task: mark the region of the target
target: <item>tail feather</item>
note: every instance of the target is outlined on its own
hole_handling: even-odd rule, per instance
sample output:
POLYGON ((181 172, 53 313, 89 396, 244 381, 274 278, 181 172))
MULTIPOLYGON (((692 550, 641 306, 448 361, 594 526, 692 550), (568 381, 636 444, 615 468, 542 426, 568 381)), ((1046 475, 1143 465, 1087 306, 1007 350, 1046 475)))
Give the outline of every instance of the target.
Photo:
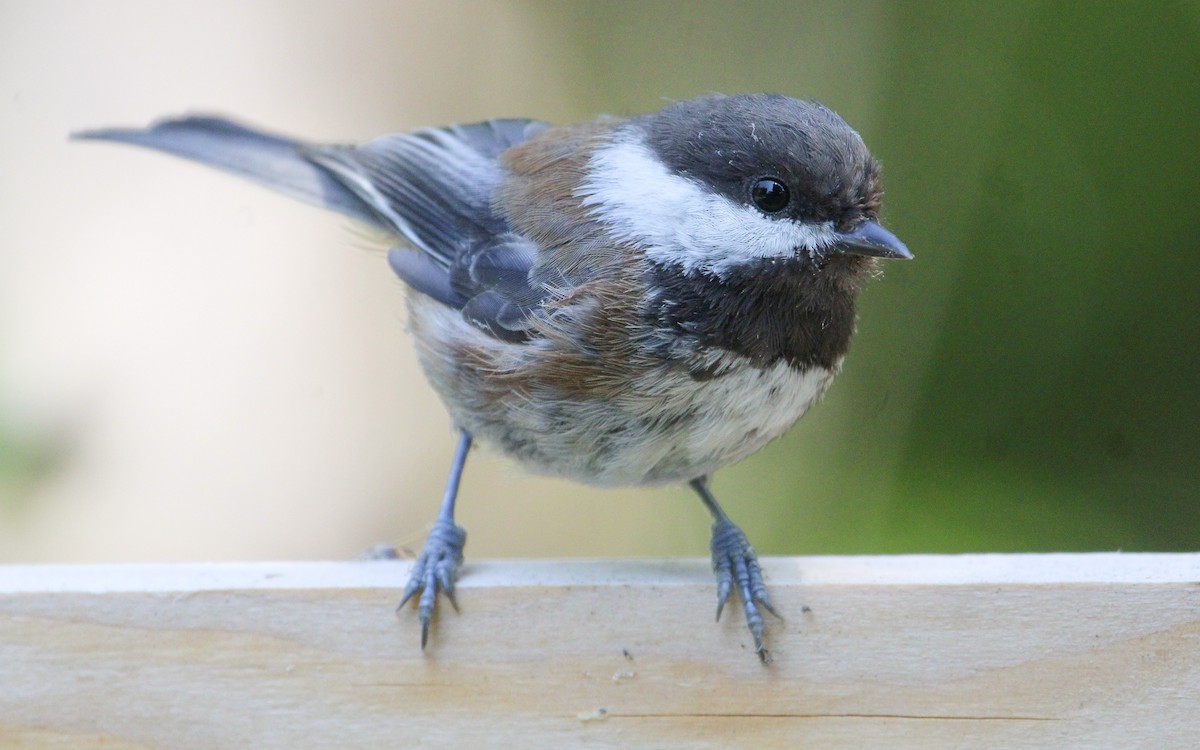
POLYGON ((369 205, 323 167, 306 157, 307 144, 284 137, 254 130, 222 118, 206 116, 189 116, 159 122, 147 128, 107 128, 74 133, 71 138, 125 143, 160 151, 194 161, 249 179, 288 196, 350 217, 378 227, 390 226, 369 205))

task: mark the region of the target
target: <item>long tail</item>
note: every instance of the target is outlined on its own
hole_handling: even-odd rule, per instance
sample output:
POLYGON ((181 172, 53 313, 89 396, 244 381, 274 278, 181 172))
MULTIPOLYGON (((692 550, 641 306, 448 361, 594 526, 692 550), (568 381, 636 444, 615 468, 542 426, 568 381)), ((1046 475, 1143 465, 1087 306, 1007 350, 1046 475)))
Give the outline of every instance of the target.
POLYGON ((308 144, 281 136, 254 130, 222 118, 206 116, 190 116, 158 122, 147 128, 108 128, 72 133, 72 139, 97 140, 130 144, 164 152, 200 163, 249 179, 286 195, 316 206, 337 212, 374 226, 385 228, 390 226, 370 205, 349 189, 326 169, 310 160, 307 155, 308 144))

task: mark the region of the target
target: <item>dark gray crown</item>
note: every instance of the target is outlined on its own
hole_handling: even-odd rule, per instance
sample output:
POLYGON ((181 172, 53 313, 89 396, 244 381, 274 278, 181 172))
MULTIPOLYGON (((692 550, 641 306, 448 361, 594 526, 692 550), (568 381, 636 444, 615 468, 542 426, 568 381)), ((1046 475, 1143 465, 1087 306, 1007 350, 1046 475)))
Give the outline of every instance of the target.
POLYGON ((645 130, 647 143, 673 172, 705 184, 714 191, 740 203, 749 203, 750 186, 758 179, 768 176, 783 181, 792 193, 792 203, 784 215, 797 221, 829 221, 848 226, 863 218, 876 218, 881 196, 879 168, 860 137, 838 114, 818 103, 774 94, 740 94, 731 96, 711 95, 671 104, 660 111, 637 119, 637 125, 645 130))

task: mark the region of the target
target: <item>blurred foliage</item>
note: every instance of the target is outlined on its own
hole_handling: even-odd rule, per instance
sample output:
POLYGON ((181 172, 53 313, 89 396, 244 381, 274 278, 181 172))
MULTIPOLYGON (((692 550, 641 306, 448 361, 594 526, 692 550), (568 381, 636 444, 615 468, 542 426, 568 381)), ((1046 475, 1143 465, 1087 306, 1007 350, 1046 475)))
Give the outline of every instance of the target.
MULTIPOLYGON (((1168 3, 1126 7, 1116 14, 1097 6, 1048 5, 1032 7, 1007 47, 1011 73, 978 125, 987 135, 981 159, 981 199, 967 222, 955 284, 908 435, 899 480, 901 491, 939 520, 942 547, 960 546, 947 532, 962 522, 986 529, 990 545, 1017 548, 1071 547, 1195 548, 1200 516, 1197 440, 1200 434, 1197 240, 1195 191, 1200 177, 1200 76, 1196 16, 1168 3), (956 508, 955 489, 965 495, 970 505, 956 508)), ((907 513, 904 522, 930 526, 907 513)))
POLYGON ((56 459, 56 451, 25 436, 6 430, 0 423, 0 514, 17 512, 25 509, 32 489, 37 481, 49 477, 60 464, 56 459))

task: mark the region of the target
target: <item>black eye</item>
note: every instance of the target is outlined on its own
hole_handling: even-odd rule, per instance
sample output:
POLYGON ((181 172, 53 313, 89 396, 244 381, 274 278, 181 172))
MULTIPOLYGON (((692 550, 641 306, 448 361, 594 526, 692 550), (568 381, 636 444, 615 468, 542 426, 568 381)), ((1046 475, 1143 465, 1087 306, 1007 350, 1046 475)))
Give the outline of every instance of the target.
POLYGON ((765 178, 757 181, 751 186, 751 197, 755 205, 765 213, 776 213, 787 207, 790 199, 790 192, 786 185, 776 179, 765 178))

